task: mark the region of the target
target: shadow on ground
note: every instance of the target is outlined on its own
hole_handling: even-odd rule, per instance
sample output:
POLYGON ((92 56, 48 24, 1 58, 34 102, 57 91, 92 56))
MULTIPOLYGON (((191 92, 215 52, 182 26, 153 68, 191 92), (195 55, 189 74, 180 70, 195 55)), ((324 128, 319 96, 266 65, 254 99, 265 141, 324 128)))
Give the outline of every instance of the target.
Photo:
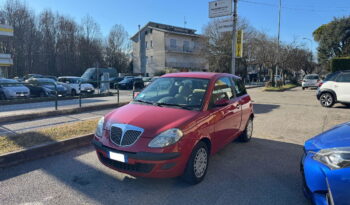
MULTIPOLYGON (((31 162, 5 169, 0 171, 0 181, 11 180, 15 177, 27 174, 33 171, 42 170, 52 178, 69 188, 59 188, 69 193, 74 192, 71 196, 65 193, 60 202, 66 203, 133 204, 238 204, 242 205, 249 204, 309 204, 302 194, 302 183, 299 171, 299 162, 302 152, 302 146, 293 144, 261 139, 254 139, 249 143, 234 143, 230 144, 217 154, 211 157, 208 173, 204 181, 196 186, 190 186, 177 179, 170 179, 120 178, 121 174, 102 166, 98 161, 92 147, 87 147, 44 159, 31 162)), ((28 190, 25 183, 21 190, 34 192, 41 196, 48 192, 40 186, 55 183, 53 188, 57 189, 57 183, 47 181, 43 179, 37 178, 34 183, 42 184, 35 190, 28 190)), ((5 193, 14 195, 19 193, 5 193)))
POLYGON ((275 109, 278 109, 280 106, 281 105, 265 104, 258 104, 254 103, 254 114, 262 114, 271 112, 275 109))

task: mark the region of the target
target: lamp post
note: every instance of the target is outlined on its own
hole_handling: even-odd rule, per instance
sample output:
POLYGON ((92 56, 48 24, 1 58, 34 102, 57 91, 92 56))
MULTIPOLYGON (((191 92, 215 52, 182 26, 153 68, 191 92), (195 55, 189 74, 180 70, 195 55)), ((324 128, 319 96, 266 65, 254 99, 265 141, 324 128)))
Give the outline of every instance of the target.
POLYGON ((282 4, 281 0, 279 0, 279 9, 278 24, 278 33, 277 42, 278 40, 277 45, 277 63, 275 73, 275 76, 272 76, 275 78, 275 87, 277 84, 277 77, 274 77, 277 76, 278 72, 279 61, 280 53, 280 32, 281 16, 281 8, 282 4))

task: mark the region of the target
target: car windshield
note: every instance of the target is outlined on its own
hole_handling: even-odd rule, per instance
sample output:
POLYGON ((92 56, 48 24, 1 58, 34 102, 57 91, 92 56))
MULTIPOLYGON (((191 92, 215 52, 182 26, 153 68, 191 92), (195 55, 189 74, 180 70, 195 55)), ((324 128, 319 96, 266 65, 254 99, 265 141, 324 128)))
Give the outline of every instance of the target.
POLYGON ((304 79, 313 80, 317 80, 319 78, 318 75, 308 75, 304 77, 306 78, 304 79))
POLYGON ((151 104, 158 106, 166 106, 179 108, 186 109, 192 109, 197 110, 201 109, 203 102, 204 97, 208 86, 209 80, 207 79, 190 78, 170 77, 163 77, 165 78, 160 78, 155 81, 147 87, 135 98, 134 102, 138 103, 142 103, 151 104))
POLYGON ((96 75, 96 68, 90 68, 86 70, 81 77, 85 79, 92 79, 92 77, 96 75))
POLYGON ((119 82, 122 83, 127 83, 133 80, 131 79, 133 78, 126 78, 121 81, 119 82))
POLYGON ((338 72, 333 72, 335 73, 331 73, 327 74, 324 80, 325 81, 331 81, 335 80, 336 76, 340 73, 338 72))

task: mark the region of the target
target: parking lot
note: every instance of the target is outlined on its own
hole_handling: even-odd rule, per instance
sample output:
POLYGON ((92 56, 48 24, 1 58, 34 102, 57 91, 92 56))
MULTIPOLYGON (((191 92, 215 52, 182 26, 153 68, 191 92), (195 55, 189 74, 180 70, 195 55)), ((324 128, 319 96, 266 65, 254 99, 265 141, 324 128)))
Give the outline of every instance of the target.
POLYGON ((0 171, 0 194, 1 204, 162 204, 309 204, 302 194, 302 184, 299 172, 299 162, 302 152, 302 146, 305 140, 339 123, 350 121, 350 109, 338 104, 329 109, 321 107, 315 97, 315 90, 308 90, 302 91, 300 87, 284 92, 263 92, 261 87, 247 90, 255 103, 254 139, 247 144, 234 142, 211 158, 207 176, 203 182, 195 186, 190 186, 177 179, 151 179, 135 178, 106 168, 99 162, 93 148, 89 147, 80 148, 63 154, 14 166, 0 171))

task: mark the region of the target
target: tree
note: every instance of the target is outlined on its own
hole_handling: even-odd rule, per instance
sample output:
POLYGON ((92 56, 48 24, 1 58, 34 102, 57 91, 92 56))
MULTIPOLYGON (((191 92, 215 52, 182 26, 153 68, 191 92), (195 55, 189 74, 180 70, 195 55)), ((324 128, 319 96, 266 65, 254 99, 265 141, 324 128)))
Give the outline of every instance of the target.
POLYGON ((321 64, 325 64, 329 65, 329 60, 334 57, 342 57, 350 55, 350 17, 343 17, 341 18, 335 18, 334 20, 327 24, 322 25, 313 32, 313 36, 315 40, 319 43, 318 52, 318 59, 321 64))
POLYGON ((109 67, 113 67, 117 69, 119 73, 120 72, 124 72, 127 73, 128 71, 128 67, 129 59, 127 55, 128 49, 128 34, 125 30, 123 26, 118 24, 113 26, 108 36, 106 44, 105 59, 106 63, 109 67))

